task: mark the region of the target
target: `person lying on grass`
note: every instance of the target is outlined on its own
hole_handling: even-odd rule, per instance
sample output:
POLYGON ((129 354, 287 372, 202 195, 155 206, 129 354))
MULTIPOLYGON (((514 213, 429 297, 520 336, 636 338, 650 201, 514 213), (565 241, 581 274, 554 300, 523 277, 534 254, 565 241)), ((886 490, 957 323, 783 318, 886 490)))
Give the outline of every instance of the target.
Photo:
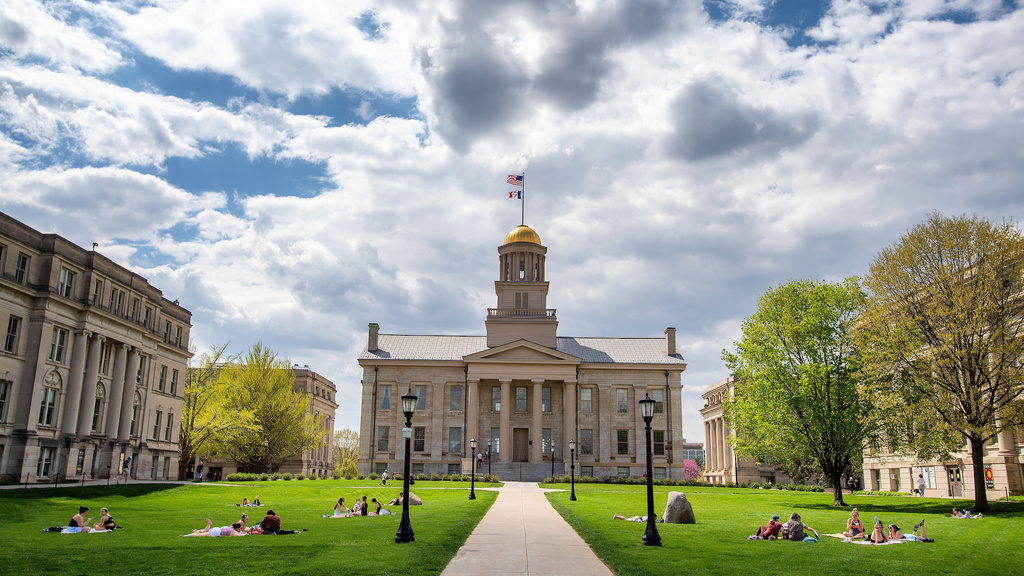
POLYGON ((877 544, 881 544, 887 542, 889 538, 884 528, 880 519, 876 515, 873 531, 867 541, 877 544))
POLYGON ((962 512, 958 511, 958 509, 954 507, 952 510, 952 514, 954 518, 965 519, 977 518, 981 518, 984 516, 980 513, 973 516, 969 510, 965 510, 962 512))
POLYGON ((887 536, 891 540, 903 540, 929 542, 933 542, 934 540, 927 538, 924 525, 925 520, 923 520, 914 526, 912 534, 907 535, 902 533, 897 525, 890 523, 887 536))
POLYGON ((847 529, 843 534, 844 537, 852 539, 864 539, 868 537, 864 527, 863 521, 859 517, 859 512, 857 508, 854 508, 851 512, 850 517, 847 522, 847 529))
POLYGON ((218 527, 212 527, 212 522, 208 517, 206 527, 200 530, 193 530, 192 533, 179 535, 179 537, 213 537, 236 536, 244 536, 247 534, 241 523, 237 522, 230 526, 218 527))
MULTIPOLYGON (((613 519, 615 519, 633 522, 647 522, 649 516, 640 516, 626 517, 619 514, 613 514, 613 519)), ((657 520, 657 515, 653 515, 656 522, 657 520)))

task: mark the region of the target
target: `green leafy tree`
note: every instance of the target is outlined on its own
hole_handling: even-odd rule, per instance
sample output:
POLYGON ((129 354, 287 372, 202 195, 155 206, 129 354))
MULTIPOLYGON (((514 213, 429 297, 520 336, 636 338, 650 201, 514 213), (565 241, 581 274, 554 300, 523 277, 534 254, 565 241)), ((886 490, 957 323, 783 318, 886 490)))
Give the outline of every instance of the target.
POLYGON ((843 474, 862 457, 865 438, 872 429, 872 412, 860 390, 860 359, 850 334, 850 326, 862 307, 863 293, 852 278, 841 284, 796 280, 768 290, 759 300, 756 312, 742 323, 743 335, 734 353, 723 351, 723 359, 738 377, 734 395, 725 405, 725 413, 735 432, 734 442, 737 452, 763 462, 769 460, 789 470, 797 470, 806 463, 813 463, 834 487, 834 505, 843 506, 843 474))
POLYGON ((1024 425, 1024 412, 1021 408, 1024 347, 1024 299, 1021 288, 1024 259, 1024 236, 1013 222, 996 223, 973 216, 947 217, 934 213, 876 256, 863 283, 871 296, 858 332, 865 354, 865 365, 874 377, 876 398, 902 411, 902 418, 890 423, 886 439, 891 451, 904 447, 924 458, 938 457, 950 452, 963 450, 965 440, 972 458, 976 511, 988 511, 984 470, 984 445, 1002 430, 1024 425))
POLYGON ((242 355, 221 369, 218 379, 227 386, 228 403, 238 412, 252 414, 252 426, 238 430, 216 442, 216 453, 231 458, 244 472, 261 472, 278 468, 282 461, 318 445, 327 433, 310 411, 312 396, 306 392, 294 390, 295 376, 287 359, 278 359, 275 352, 257 341, 242 355))
POLYGON ((350 472, 354 476, 357 472, 357 465, 359 454, 359 435, 357 431, 352 429, 345 429, 334 432, 333 453, 334 466, 340 469, 343 476, 350 472))
POLYGON ((230 404, 227 386, 218 378, 227 344, 215 346, 197 358, 194 354, 190 357, 184 391, 184 398, 180 422, 178 478, 183 479, 190 463, 197 458, 214 450, 212 439, 232 435, 252 425, 251 414, 230 404))

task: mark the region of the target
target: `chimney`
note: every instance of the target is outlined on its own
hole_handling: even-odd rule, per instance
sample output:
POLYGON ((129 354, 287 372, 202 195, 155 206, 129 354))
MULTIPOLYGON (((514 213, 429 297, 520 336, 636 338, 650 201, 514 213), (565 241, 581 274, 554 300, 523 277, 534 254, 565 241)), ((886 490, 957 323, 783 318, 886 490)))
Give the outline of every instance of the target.
POLYGON ((367 349, 369 351, 374 351, 378 350, 378 341, 379 325, 376 323, 369 323, 369 331, 367 349))
POLYGON ((676 328, 672 327, 668 327, 665 331, 667 344, 667 354, 670 356, 677 356, 678 354, 676 343, 676 328))

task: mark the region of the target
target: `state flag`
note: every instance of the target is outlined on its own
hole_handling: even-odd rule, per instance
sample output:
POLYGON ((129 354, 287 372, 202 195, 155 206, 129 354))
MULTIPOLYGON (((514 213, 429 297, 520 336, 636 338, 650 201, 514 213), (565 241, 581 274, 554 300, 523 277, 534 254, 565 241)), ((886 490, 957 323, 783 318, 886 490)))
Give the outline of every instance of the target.
POLYGON ((510 191, 509 194, 509 199, 521 199, 522 197, 522 191, 510 191))

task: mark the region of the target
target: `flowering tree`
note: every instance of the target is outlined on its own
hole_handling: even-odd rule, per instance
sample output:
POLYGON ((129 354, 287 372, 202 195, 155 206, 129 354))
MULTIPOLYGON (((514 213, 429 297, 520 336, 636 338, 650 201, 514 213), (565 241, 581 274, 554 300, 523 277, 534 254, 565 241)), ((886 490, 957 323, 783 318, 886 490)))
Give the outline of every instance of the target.
POLYGON ((700 480, 702 476, 702 472, 701 469, 694 460, 684 460, 683 466, 684 468, 684 480, 689 481, 696 480, 700 480))

